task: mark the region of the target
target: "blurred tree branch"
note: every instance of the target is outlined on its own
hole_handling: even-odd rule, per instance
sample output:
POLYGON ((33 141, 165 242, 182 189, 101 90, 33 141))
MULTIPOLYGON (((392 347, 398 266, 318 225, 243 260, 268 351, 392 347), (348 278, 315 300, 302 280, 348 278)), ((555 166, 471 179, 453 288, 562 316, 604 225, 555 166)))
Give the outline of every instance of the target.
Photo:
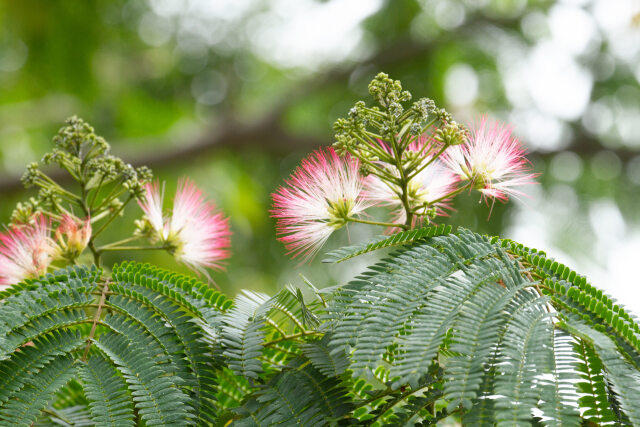
MULTIPOLYGON (((448 32, 429 42, 420 42, 404 38, 388 42, 370 57, 360 62, 336 65, 333 69, 315 74, 299 84, 285 96, 261 118, 251 123, 243 123, 231 116, 222 121, 223 127, 208 129, 198 138, 190 142, 186 142, 177 147, 160 151, 156 150, 145 152, 127 160, 135 166, 145 164, 152 168, 189 161, 207 154, 217 149, 230 148, 237 150, 256 148, 275 154, 285 154, 294 151, 308 151, 322 145, 332 144, 331 138, 304 134, 296 134, 287 130, 283 124, 283 120, 286 114, 298 101, 331 85, 347 81, 354 72, 371 67, 380 70, 393 64, 399 64, 430 55, 437 45, 451 41, 453 37, 460 38, 460 34, 448 32)), ((559 151, 570 150, 581 156, 588 156, 607 149, 601 145, 599 141, 584 132, 579 125, 575 125, 573 143, 567 148, 559 151)), ((518 19, 496 21, 485 17, 476 17, 473 23, 466 24, 466 36, 489 26, 497 26, 501 28, 512 28, 519 25, 518 19)), ((0 176, 0 194, 8 194, 23 190, 19 176, 0 176)), ((624 161, 638 153, 624 148, 610 149, 624 161)), ((557 152, 531 152, 539 158, 549 158, 557 152)), ((63 180, 65 176, 53 176, 57 180, 63 180)))

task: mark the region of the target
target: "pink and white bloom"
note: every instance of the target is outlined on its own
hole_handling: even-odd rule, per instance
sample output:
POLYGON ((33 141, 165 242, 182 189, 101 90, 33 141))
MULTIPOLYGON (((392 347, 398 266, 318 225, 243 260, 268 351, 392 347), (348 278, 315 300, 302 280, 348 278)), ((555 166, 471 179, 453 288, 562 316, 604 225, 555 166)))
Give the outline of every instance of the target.
POLYGON ((27 278, 36 278, 45 274, 56 253, 56 247, 50 236, 51 232, 49 221, 44 216, 40 215, 34 218, 34 223, 14 226, 0 235, 0 288, 17 283, 27 278))
POLYGON ((516 188, 528 184, 533 184, 537 174, 530 172, 530 165, 525 156, 525 152, 517 138, 512 135, 511 127, 483 118, 478 126, 472 130, 469 140, 464 144, 449 147, 443 156, 445 163, 463 180, 468 180, 472 182, 474 188, 478 189, 485 198, 492 198, 506 201, 509 196, 517 196, 525 194, 516 188))
POLYGON ((201 190, 196 187, 194 183, 187 179, 183 179, 179 184, 174 200, 173 212, 169 222, 169 240, 174 239, 180 243, 174 254, 178 260, 196 269, 202 266, 219 269, 223 266, 219 262, 229 257, 230 238, 231 234, 228 221, 212 202, 207 201, 201 190))
POLYGON ((144 200, 138 200, 138 204, 144 212, 149 225, 154 232, 158 234, 156 236, 160 242, 166 240, 168 236, 168 223, 166 223, 163 211, 163 204, 165 189, 164 182, 161 187, 159 181, 145 184, 145 196, 144 200))
MULTIPOLYGON (((419 214, 414 217, 415 222, 412 227, 433 209, 436 215, 447 215, 445 210, 449 208, 450 194, 456 190, 459 177, 437 159, 433 159, 432 152, 439 150, 436 146, 428 147, 435 142, 424 136, 408 146, 406 150, 422 158, 416 167, 419 172, 410 178, 407 188, 408 192, 408 200, 411 207, 419 214)), ((392 222, 398 224, 404 224, 406 220, 406 211, 401 199, 402 190, 399 186, 385 182, 376 176, 371 175, 366 182, 365 197, 375 204, 392 207, 392 222)), ((397 175, 397 170, 391 168, 389 172, 397 175)), ((391 233, 397 229, 386 230, 391 233)))
POLYGON ((150 236, 152 241, 166 246, 179 262, 183 263, 196 271, 205 273, 204 267, 216 269, 221 269, 223 260, 229 257, 230 236, 231 234, 228 221, 212 202, 207 201, 202 192, 189 179, 184 179, 179 182, 170 218, 165 216, 162 209, 164 196, 164 184, 161 188, 160 183, 146 184, 146 200, 139 203, 146 216, 151 232, 150 236))
POLYGON ((348 219, 362 214, 365 209, 372 204, 363 198, 363 180, 359 173, 359 161, 351 156, 339 157, 332 148, 317 150, 304 159, 288 180, 272 195, 274 203, 271 212, 273 217, 277 219, 277 232, 280 240, 294 257, 301 255, 304 261, 312 258, 333 232, 347 224, 348 219))
POLYGON ((92 230, 90 218, 83 220, 68 214, 64 214, 56 231, 55 235, 58 245, 58 256, 71 260, 76 259, 84 250, 87 246, 91 238, 92 230))

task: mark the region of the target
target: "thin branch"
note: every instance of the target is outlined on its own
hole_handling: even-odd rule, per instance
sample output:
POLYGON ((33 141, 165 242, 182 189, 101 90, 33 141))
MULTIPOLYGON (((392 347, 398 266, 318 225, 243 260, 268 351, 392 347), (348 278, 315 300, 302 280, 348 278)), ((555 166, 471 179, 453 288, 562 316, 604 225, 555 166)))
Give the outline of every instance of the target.
POLYGON ((101 314, 106 298, 106 293, 108 290, 108 286, 110 279, 106 279, 103 284, 103 288, 97 310, 95 315, 90 333, 87 339, 87 343, 85 349, 82 360, 86 362, 92 342, 101 314))
POLYGON ((366 220, 358 218, 351 217, 347 219, 350 222, 360 223, 364 224, 381 226, 385 227, 398 228, 408 229, 408 226, 406 224, 394 223, 382 222, 378 221, 366 220))
POLYGON ((269 347, 288 340, 293 340, 304 337, 318 335, 323 335, 323 332, 311 331, 302 332, 290 335, 285 335, 277 339, 268 342, 264 344, 264 347, 269 347))

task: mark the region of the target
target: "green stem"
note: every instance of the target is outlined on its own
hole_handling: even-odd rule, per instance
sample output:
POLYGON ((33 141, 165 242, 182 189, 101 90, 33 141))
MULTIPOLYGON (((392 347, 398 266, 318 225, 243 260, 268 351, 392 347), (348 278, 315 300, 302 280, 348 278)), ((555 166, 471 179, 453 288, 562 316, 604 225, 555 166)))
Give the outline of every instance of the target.
POLYGON ((442 155, 442 154, 448 147, 446 144, 440 151, 427 162, 416 169, 411 173, 408 179, 410 180, 411 179, 418 175, 421 171, 425 169, 430 165, 438 158, 442 155))
POLYGON ((82 360, 86 362, 89 353, 93 338, 95 334, 98 322, 99 322, 102 310, 106 300, 106 293, 109 289, 109 278, 103 284, 101 295, 95 315, 92 327, 90 331, 89 337, 87 339, 87 343, 83 355, 82 360))
POLYGON ((119 215, 124 209, 128 203, 132 200, 133 196, 134 195, 130 195, 124 203, 120 206, 118 210, 114 212, 102 226, 93 234, 92 239, 92 240, 104 231, 108 225, 110 225, 119 215))
POLYGON ((363 138, 362 135, 354 134, 354 138, 355 137, 368 147, 369 151, 376 156, 381 160, 388 162, 391 160, 388 153, 383 150, 379 145, 369 138, 363 138))
POLYGON ((132 241, 140 239, 140 236, 134 236, 132 237, 126 238, 121 240, 110 243, 102 246, 101 248, 107 248, 112 246, 116 246, 128 243, 132 241))
POLYGON ((437 199, 429 201, 429 205, 434 205, 434 204, 452 197, 471 187, 472 183, 469 183, 465 185, 441 197, 437 199))
POLYGON ((123 194, 127 190, 121 188, 120 183, 117 183, 111 191, 96 208, 95 210, 99 210, 103 208, 116 198, 123 194))
POLYGON ((379 118, 380 118, 384 119, 384 115, 381 111, 368 107, 364 107, 364 111, 366 111, 373 115, 375 115, 379 118))
MULTIPOLYGON (((399 141, 403 141, 406 133, 410 128, 411 122, 407 122, 401 129, 396 136, 401 140, 399 141)), ((402 144, 400 148, 403 150, 411 143, 412 139, 413 138, 408 138, 405 143, 402 144)), ((402 123, 401 119, 399 122, 402 123)))
POLYGON ((92 208, 96 200, 98 194, 102 186, 105 176, 106 175, 102 174, 101 178, 97 186, 93 190, 94 192, 91 200, 89 204, 89 207, 92 208))
MULTIPOLYGON (((382 123, 374 119, 370 120, 371 125, 372 125, 378 129, 379 130, 383 128, 384 126, 382 123)), ((372 132, 368 132, 366 133, 372 133, 370 134, 377 135, 372 132)), ((381 136, 380 139, 382 139, 381 136)))
MULTIPOLYGON (((413 136, 409 138, 406 144, 405 148, 417 139, 423 135, 424 135, 428 128, 429 128, 433 125, 434 125, 437 120, 438 119, 432 119, 424 126, 422 128, 419 134, 413 136)), ((432 144, 425 144, 425 146, 429 145, 430 146, 432 144)))
MULTIPOLYGON (((359 160, 364 163, 370 166, 374 169, 371 173, 379 177, 385 181, 390 181, 397 180, 397 178, 392 176, 391 174, 384 169, 378 165, 368 160, 369 159, 360 158, 359 160)), ((357 157, 355 152, 350 151, 351 154, 357 157)))
POLYGON ((382 136, 376 133, 369 131, 365 129, 364 131, 363 129, 363 135, 369 139, 369 140, 374 141, 380 140, 381 141, 383 140, 382 136))
MULTIPOLYGON (((62 217, 62 216, 48 210, 43 210, 42 212, 46 217, 51 218, 57 221, 61 221, 62 217)), ((54 208, 59 209, 57 206, 54 206, 54 208)), ((63 211, 61 212, 65 212, 67 211, 63 211)))
POLYGON ((408 185, 409 181, 405 175, 405 172, 402 163, 402 154, 399 150, 398 143, 395 136, 393 136, 392 141, 392 147, 395 159, 395 164, 400 176, 401 197, 401 201, 405 210, 406 214, 405 229, 410 229, 412 225, 413 221, 413 214, 411 208, 409 204, 408 195, 408 185))
POLYGON ((73 421, 67 419, 60 414, 45 408, 41 410, 43 414, 48 414, 46 415, 52 416, 71 425, 72 425, 73 421))
POLYGON ((91 223, 94 223, 99 221, 110 214, 109 210, 105 210, 96 215, 91 217, 91 223))
POLYGON ((264 344, 265 347, 271 346, 279 343, 285 341, 291 340, 308 336, 320 335, 324 335, 323 334, 322 332, 314 331, 304 331, 302 332, 290 335, 285 335, 280 338, 270 341, 264 344))
MULTIPOLYGON (((92 211, 91 210, 87 203, 87 197, 86 182, 84 181, 84 160, 81 166, 81 175, 83 178, 78 181, 81 187, 81 196, 80 205, 86 217, 91 218, 92 211)), ((101 261, 100 252, 96 249, 94 241, 97 234, 93 233, 92 234, 87 245, 93 256, 96 267, 100 267, 101 261)))
POLYGON ((405 230, 409 228, 406 224, 402 224, 383 222, 367 220, 356 218, 351 217, 346 220, 352 222, 365 224, 372 225, 376 225, 386 227, 399 227, 405 229, 405 230))
POLYGON ((68 191, 61 187, 55 182, 50 182, 47 180, 37 179, 35 184, 41 188, 46 189, 50 189, 58 193, 58 195, 70 203, 80 206, 82 200, 78 196, 68 191))
POLYGON ((165 250, 169 248, 169 246, 107 246, 109 245, 98 248, 98 252, 100 253, 108 251, 131 251, 152 250, 165 250))
POLYGON ((374 418, 367 420, 367 425, 372 425, 382 416, 394 407, 404 401, 408 397, 419 392, 425 392, 426 389, 432 392, 436 392, 431 386, 427 386, 413 390, 411 390, 401 394, 398 398, 394 400, 390 400, 383 408, 377 411, 377 414, 374 418))
POLYGON ((397 391, 390 388, 387 388, 385 391, 378 395, 376 395, 370 398, 357 403, 355 407, 361 407, 369 404, 375 401, 385 397, 397 391))
POLYGON ((76 181, 81 181, 81 179, 73 170, 67 163, 68 162, 63 162, 61 165, 61 167, 65 169, 76 181))

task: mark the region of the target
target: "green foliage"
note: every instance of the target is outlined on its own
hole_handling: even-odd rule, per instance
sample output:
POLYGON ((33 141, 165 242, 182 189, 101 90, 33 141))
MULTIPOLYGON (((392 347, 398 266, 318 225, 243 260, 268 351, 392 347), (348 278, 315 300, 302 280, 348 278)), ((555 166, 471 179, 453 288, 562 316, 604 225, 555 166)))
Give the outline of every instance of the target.
POLYGON ((24 426, 30 426, 37 418, 41 411, 53 397, 56 391, 69 381, 76 373, 76 369, 73 365, 73 359, 67 355, 57 357, 38 371, 38 375, 31 377, 29 383, 3 405, 0 417, 1 425, 8 426, 15 425, 24 426))
POLYGON ((235 374, 248 378, 257 379, 262 369, 262 364, 258 357, 261 353, 264 336, 263 325, 266 313, 273 301, 268 296, 249 292, 247 292, 235 299, 235 305, 225 317, 222 338, 222 343, 226 346, 224 355, 230 359, 230 367, 235 374))
POLYGON ((51 419, 66 417, 62 412, 88 401, 84 410, 74 410, 74 414, 90 417, 92 425, 166 425, 206 424, 215 418, 215 370, 222 368, 210 348, 202 342, 205 327, 212 328, 232 302, 194 279, 141 264, 125 264, 115 267, 110 279, 105 278, 100 270, 75 266, 17 286, 6 292, 0 315, 3 333, 2 348, 5 359, 0 364, 2 372, 1 419, 8 424, 31 425, 45 408, 55 405, 55 393, 77 375, 81 384, 81 391, 76 399, 64 400, 66 407, 45 411, 51 419))
MULTIPOLYGON (((568 269, 540 253, 508 241, 487 238, 461 229, 458 233, 417 240, 405 239, 411 245, 377 264, 355 280, 336 291, 327 311, 331 331, 330 346, 334 353, 347 352, 350 358, 347 372, 355 378, 364 378, 375 387, 395 391, 410 386, 412 390, 423 390, 426 386, 422 381, 432 362, 443 366, 442 377, 429 388, 442 394, 439 404, 445 405, 448 413, 460 412, 468 425, 518 425, 532 423, 534 408, 543 412, 543 425, 578 425, 582 422, 573 397, 578 393, 580 407, 589 408, 581 417, 599 423, 611 421, 636 424, 640 379, 637 363, 637 323, 617 305, 615 321, 606 308, 611 300, 568 269), (559 281, 576 281, 568 299, 559 281)), ((366 244, 333 257, 338 259, 352 253, 365 252, 366 244)), ((370 247, 386 247, 377 240, 370 247)))
MULTIPOLYGON (((133 199, 142 197, 144 184, 150 181, 152 177, 151 171, 145 167, 135 168, 118 157, 109 154, 110 146, 103 138, 95 134, 93 127, 74 115, 68 119, 53 140, 53 148, 43 156, 41 164, 35 162, 28 165, 21 179, 26 188, 35 187, 39 190, 38 195, 23 203, 19 203, 12 215, 12 223, 29 223, 35 213, 44 213, 58 219, 63 215, 76 210, 89 217, 107 217, 107 224, 120 214, 125 205, 133 199), (81 189, 81 195, 74 194, 75 188, 70 189, 64 188, 46 173, 42 166, 52 165, 56 165, 73 179, 81 189), (123 200, 119 198, 127 193, 128 197, 123 200), (104 197, 96 202, 98 194, 104 197)), ((69 260, 73 261, 79 253, 68 255, 69 260)))
POLYGON ((84 385, 84 391, 90 402, 91 420, 98 426, 107 426, 116 424, 124 426, 133 424, 134 414, 132 405, 126 391, 126 384, 115 368, 102 354, 96 353, 89 360, 80 370, 80 376, 84 385))
POLYGON ((287 425, 434 425, 447 417, 457 417, 466 425, 535 425, 558 426, 640 424, 640 381, 637 325, 633 317, 571 270, 551 260, 539 251, 462 229, 454 233, 444 227, 416 230, 336 252, 335 260, 374 250, 405 245, 346 285, 322 291, 286 288, 272 297, 247 291, 232 301, 194 279, 147 265, 128 263, 116 266, 108 278, 97 268, 71 267, 5 290, 0 311, 3 359, 0 363, 0 425, 221 425, 256 426, 287 425))
POLYGON ((330 263, 339 263, 360 255, 377 250, 416 242, 422 239, 426 239, 430 237, 449 234, 451 231, 451 226, 443 224, 437 227, 427 227, 405 231, 390 236, 380 236, 373 242, 368 242, 345 247, 327 253, 323 262, 330 263))
POLYGON ((279 424, 303 426, 323 426, 342 417, 352 409, 352 405, 348 396, 348 391, 337 378, 325 376, 303 359, 295 359, 281 372, 275 375, 268 383, 261 387, 247 403, 237 411, 240 415, 246 417, 236 424, 242 426, 266 426, 279 424))

